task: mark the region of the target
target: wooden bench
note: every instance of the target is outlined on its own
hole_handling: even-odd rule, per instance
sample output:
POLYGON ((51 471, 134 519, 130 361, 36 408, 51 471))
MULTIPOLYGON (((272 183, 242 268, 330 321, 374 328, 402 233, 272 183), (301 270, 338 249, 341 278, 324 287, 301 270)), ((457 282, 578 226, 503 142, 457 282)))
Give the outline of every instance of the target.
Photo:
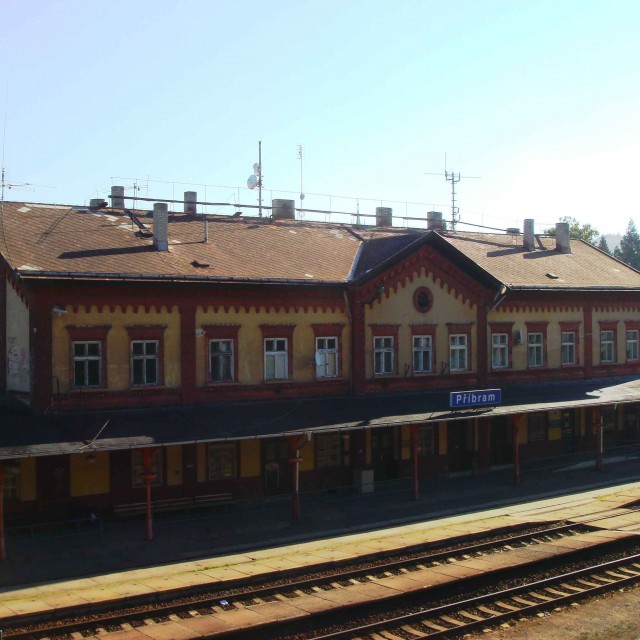
MULTIPOLYGON (((151 503, 151 509, 153 513, 167 511, 188 510, 223 504, 230 504, 234 501, 231 493, 220 493, 218 494, 212 494, 173 498, 154 500, 151 503)), ((122 504, 114 506, 114 514, 119 517, 134 515, 140 515, 146 513, 147 507, 147 502, 141 502, 137 503, 122 504)))

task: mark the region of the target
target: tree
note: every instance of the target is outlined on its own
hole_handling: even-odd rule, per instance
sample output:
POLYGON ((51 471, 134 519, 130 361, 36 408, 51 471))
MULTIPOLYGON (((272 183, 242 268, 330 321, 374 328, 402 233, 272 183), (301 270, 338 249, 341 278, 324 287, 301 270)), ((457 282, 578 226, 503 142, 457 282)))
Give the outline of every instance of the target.
POLYGON ((601 235, 599 240, 598 249, 610 255, 611 255, 611 252, 607 241, 605 236, 601 235))
MULTIPOLYGON (((577 219, 566 216, 560 219, 560 222, 567 223, 569 224, 570 236, 571 238, 580 239, 590 244, 595 245, 598 240, 601 236, 600 232, 589 224, 581 224, 577 219)), ((551 236, 556 236, 556 229, 555 228, 546 229, 544 234, 551 236)))
POLYGON ((614 257, 634 268, 640 270, 640 236, 632 219, 629 222, 627 229, 620 242, 620 246, 614 250, 614 257))

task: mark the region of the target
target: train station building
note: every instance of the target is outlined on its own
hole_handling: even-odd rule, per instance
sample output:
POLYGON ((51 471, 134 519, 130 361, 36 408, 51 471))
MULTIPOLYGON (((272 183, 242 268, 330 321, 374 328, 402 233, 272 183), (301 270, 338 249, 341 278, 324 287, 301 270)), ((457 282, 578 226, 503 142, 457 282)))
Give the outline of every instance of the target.
POLYGON ((185 508, 291 494, 294 518, 299 515, 299 492, 351 487, 367 493, 386 480, 412 477, 416 497, 421 479, 459 473, 472 476, 502 465, 512 465, 516 482, 520 462, 580 451, 601 452, 603 442, 635 443, 640 436, 640 273, 591 245, 569 237, 568 225, 559 223, 553 236, 536 234, 534 220, 523 220, 523 231, 477 233, 446 229, 441 215, 430 211, 427 228, 394 227, 391 209, 378 208, 374 226, 296 220, 293 201, 274 201, 266 217, 204 215, 194 193, 186 192, 184 205, 158 200, 151 210, 128 208, 117 186, 110 203, 92 201, 91 207, 2 202, 0 212, 0 385, 6 400, 0 408, 0 473, 5 521, 69 516, 85 510, 107 517, 158 508, 185 508))

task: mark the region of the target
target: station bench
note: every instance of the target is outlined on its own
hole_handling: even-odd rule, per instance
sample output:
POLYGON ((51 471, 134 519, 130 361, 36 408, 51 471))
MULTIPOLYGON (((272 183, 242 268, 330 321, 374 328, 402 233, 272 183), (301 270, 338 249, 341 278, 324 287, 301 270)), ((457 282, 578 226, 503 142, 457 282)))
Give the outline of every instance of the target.
MULTIPOLYGON (((177 511, 181 510, 185 511, 219 505, 227 505, 234 502, 233 497, 231 493, 218 493, 211 494, 154 500, 151 501, 151 509, 153 513, 171 511, 177 511)), ((121 517, 132 515, 138 515, 146 513, 147 505, 146 501, 136 503, 120 504, 114 506, 114 515, 121 517)))

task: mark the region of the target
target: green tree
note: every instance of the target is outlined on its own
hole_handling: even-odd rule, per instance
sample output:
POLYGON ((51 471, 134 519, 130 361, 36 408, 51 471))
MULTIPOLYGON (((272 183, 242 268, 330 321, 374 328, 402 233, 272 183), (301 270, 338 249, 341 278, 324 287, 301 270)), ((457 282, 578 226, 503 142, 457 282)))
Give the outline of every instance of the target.
POLYGON ((609 247, 605 236, 601 234, 600 239, 598 245, 598 249, 610 255, 611 255, 611 252, 609 247))
MULTIPOLYGON (((559 222, 569 223, 570 237, 573 238, 582 240, 590 244, 595 245, 598 240, 601 236, 600 232, 589 224, 581 224, 577 219, 567 216, 560 218, 559 222)), ((556 228, 545 229, 545 234, 551 236, 556 236, 556 228)))
POLYGON ((629 222, 627 229, 620 242, 620 246, 614 250, 614 257, 634 268, 640 270, 640 236, 632 219, 629 222))

